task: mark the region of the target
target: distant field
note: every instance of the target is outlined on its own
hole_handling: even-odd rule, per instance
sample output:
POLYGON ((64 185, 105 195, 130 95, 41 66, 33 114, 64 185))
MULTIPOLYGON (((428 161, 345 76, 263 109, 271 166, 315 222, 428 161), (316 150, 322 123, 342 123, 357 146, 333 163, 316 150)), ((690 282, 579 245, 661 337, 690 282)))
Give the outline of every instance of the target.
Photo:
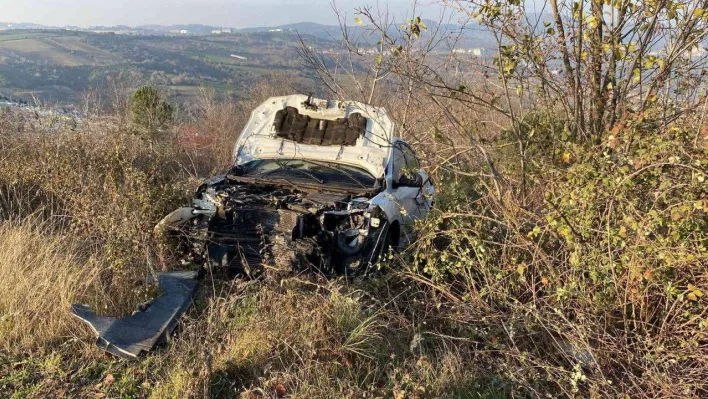
POLYGON ((0 37, 0 42, 29 39, 42 38, 62 36, 66 36, 63 34, 59 34, 55 32, 38 32, 28 31, 30 32, 12 33, 3 33, 0 37))
POLYGON ((177 101, 185 101, 195 94, 200 87, 209 87, 224 95, 237 96, 266 75, 286 73, 294 77, 300 76, 300 64, 290 36, 258 33, 243 33, 215 36, 136 36, 64 31, 0 31, 0 95, 26 100, 36 96, 43 100, 68 105, 74 103, 89 86, 100 86, 111 76, 129 76, 133 84, 151 84, 170 89, 177 101), (243 56, 246 60, 232 58, 232 54, 243 56))

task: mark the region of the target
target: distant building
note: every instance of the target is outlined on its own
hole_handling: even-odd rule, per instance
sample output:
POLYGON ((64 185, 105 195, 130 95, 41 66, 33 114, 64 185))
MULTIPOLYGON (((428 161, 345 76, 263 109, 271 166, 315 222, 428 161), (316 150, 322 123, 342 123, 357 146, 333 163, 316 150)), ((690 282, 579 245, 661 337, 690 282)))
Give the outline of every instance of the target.
POLYGON ((191 33, 187 30, 180 30, 179 33, 182 34, 188 34, 191 33))
POLYGON ((484 49, 482 48, 472 48, 468 49, 456 48, 451 51, 455 54, 468 54, 479 57, 484 55, 484 49))
POLYGON ((212 32, 211 33, 216 35, 223 34, 228 34, 232 33, 232 30, 230 29, 221 29, 217 30, 212 30, 212 32))
POLYGON ((269 32, 281 32, 284 30, 280 28, 276 28, 278 29, 270 29, 269 32))
POLYGON ((241 60, 247 60, 247 58, 245 57, 233 54, 231 54, 230 57, 241 60))

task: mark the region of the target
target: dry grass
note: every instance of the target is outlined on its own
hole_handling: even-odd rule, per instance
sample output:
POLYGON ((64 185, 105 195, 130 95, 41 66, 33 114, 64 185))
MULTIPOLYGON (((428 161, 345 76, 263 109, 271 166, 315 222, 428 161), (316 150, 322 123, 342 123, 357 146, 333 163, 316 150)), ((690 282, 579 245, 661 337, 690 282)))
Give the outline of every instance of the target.
POLYGON ((76 332, 77 325, 70 315, 69 310, 72 303, 85 302, 96 304, 102 302, 95 290, 101 270, 89 256, 89 248, 82 247, 81 243, 72 236, 59 236, 32 219, 22 223, 8 222, 0 224, 0 308, 0 351, 6 353, 38 349, 65 340, 76 332))

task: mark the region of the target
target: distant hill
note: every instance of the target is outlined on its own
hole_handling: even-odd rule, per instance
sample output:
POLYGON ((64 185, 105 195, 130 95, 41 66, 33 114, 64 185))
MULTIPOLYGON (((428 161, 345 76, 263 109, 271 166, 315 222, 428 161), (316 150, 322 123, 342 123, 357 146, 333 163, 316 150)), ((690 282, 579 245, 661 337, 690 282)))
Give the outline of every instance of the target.
MULTIPOLYGON (((466 48, 492 48, 496 46, 493 36, 484 28, 477 24, 471 24, 463 27, 463 26, 452 24, 439 24, 435 21, 425 20, 429 32, 438 31, 454 34, 460 33, 460 40, 457 45, 466 48)), ((257 27, 241 29, 240 32, 271 32, 275 31, 290 32, 296 32, 302 35, 307 35, 326 40, 333 40, 337 41, 342 40, 343 36, 342 31, 340 26, 327 25, 309 22, 298 23, 267 27, 257 27)), ((374 46, 379 39, 377 35, 371 35, 371 28, 367 26, 359 26, 352 24, 347 27, 351 36, 356 38, 361 42, 374 46)), ((400 36, 397 29, 398 25, 394 23, 387 35, 395 38, 400 36)))
MULTIPOLYGON (((123 25, 113 26, 94 26, 86 28, 71 26, 61 27, 51 27, 28 23, 0 23, 0 30, 22 30, 29 29, 52 30, 67 30, 89 32, 111 32, 140 35, 211 35, 215 32, 222 33, 269 33, 284 32, 297 33, 314 37, 325 40, 341 40, 343 36, 340 27, 335 25, 326 25, 313 22, 302 22, 291 24, 272 26, 252 27, 239 29, 198 24, 176 25, 152 25, 130 26, 123 25)), ((490 48, 496 46, 493 38, 486 29, 476 24, 471 24, 464 27, 453 24, 446 24, 438 25, 435 21, 425 20, 430 31, 441 30, 452 34, 462 33, 458 44, 462 47, 471 48, 490 48)), ((348 28, 351 34, 365 44, 374 45, 379 39, 370 35, 370 28, 366 26, 358 26, 352 23, 348 28)), ((397 24, 393 24, 392 29, 387 33, 393 37, 397 37, 397 24)))
MULTIPOLYGON (((290 35, 254 32, 219 35, 151 35, 115 34, 108 29, 103 33, 52 29, 38 30, 24 30, 12 29, 0 33, 0 95, 15 99, 31 100, 35 96, 45 101, 67 104, 75 103, 88 87, 102 85, 110 77, 122 75, 134 85, 150 83, 167 88, 174 99, 187 100, 197 93, 200 87, 209 87, 225 95, 238 97, 260 79, 274 74, 287 74, 297 81, 303 74, 300 61, 290 35)), ((328 48, 332 45, 319 38, 308 36, 308 41, 328 48)), ((117 30, 125 27, 113 27, 117 30)))
MULTIPOLYGON (((73 104, 88 87, 99 85, 117 74, 129 77, 136 84, 148 83, 168 88, 175 99, 189 99, 204 85, 226 95, 236 96, 248 89, 259 79, 275 74, 287 74, 297 80, 306 76, 296 49, 298 33, 309 45, 330 51, 339 51, 337 44, 343 37, 340 27, 309 22, 277 26, 247 28, 238 30, 198 24, 182 25, 107 26, 79 27, 46 27, 35 24, 13 23, 0 23, 0 95, 22 100, 31 100, 34 96, 46 101, 73 104)), ((456 51, 463 53, 485 54, 496 45, 490 33, 476 24, 463 27, 453 24, 439 25, 427 20, 428 32, 442 32, 446 36, 460 38, 455 43, 456 51)), ((348 26, 351 36, 363 47, 374 46, 380 37, 367 26, 348 26)), ((394 38, 401 36, 395 27, 387 34, 394 38)))

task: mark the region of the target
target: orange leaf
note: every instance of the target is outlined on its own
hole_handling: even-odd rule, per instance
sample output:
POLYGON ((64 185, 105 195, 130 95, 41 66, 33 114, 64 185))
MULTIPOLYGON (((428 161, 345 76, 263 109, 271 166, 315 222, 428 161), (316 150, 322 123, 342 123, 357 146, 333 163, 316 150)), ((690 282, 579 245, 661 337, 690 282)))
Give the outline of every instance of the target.
POLYGON ((567 152, 565 152, 562 156, 562 161, 567 164, 568 163, 570 163, 571 159, 571 154, 567 152))

